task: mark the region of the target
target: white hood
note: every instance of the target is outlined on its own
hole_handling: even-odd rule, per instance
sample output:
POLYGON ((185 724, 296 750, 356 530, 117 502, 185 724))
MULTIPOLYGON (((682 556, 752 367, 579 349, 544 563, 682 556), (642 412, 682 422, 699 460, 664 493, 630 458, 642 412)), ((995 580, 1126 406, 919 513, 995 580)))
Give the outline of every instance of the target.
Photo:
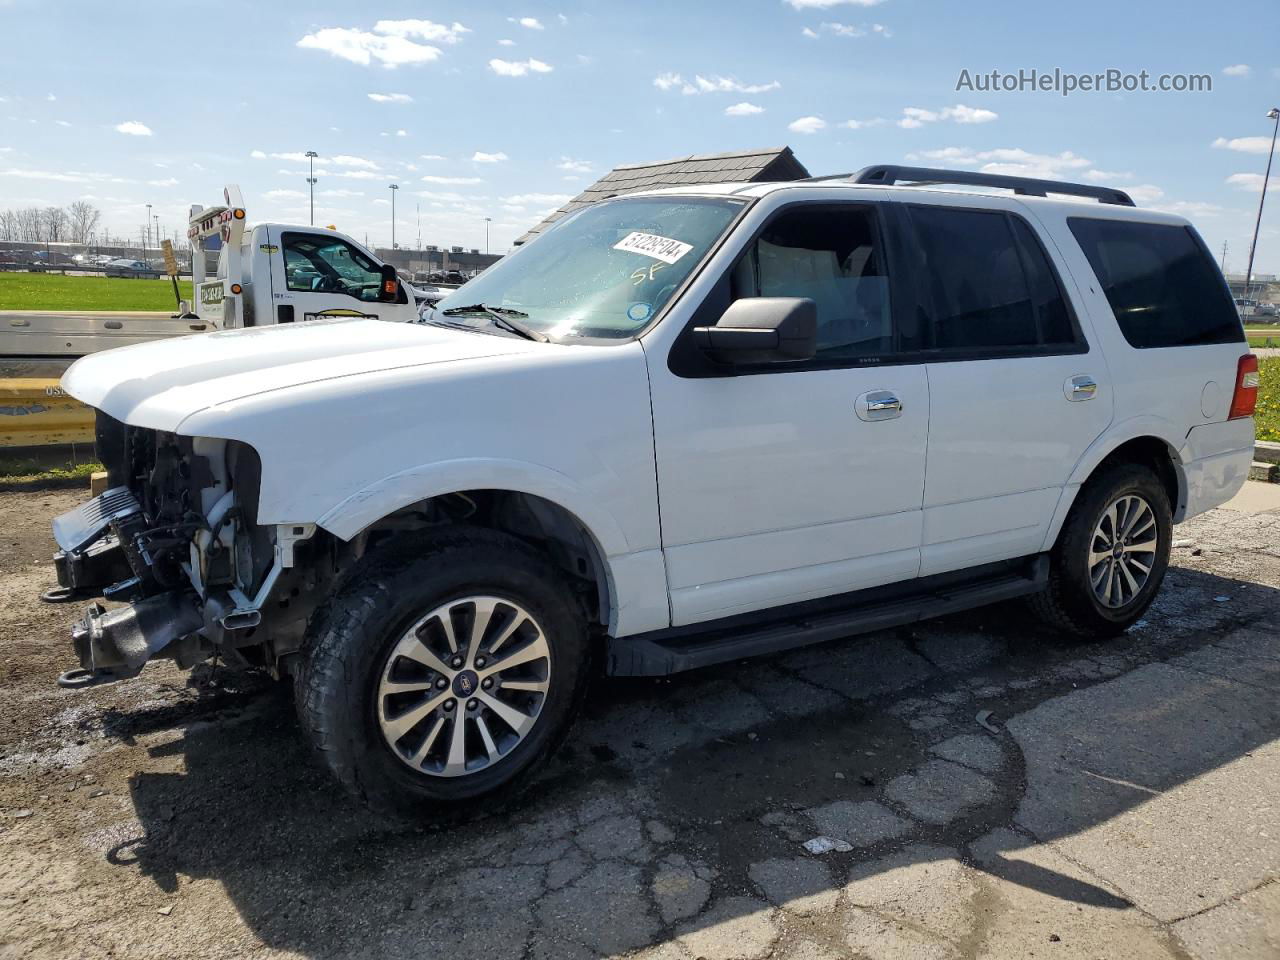
POLYGON ((135 345, 83 357, 70 367, 62 379, 63 388, 75 398, 131 425, 174 432, 189 415, 216 405, 263 393, 314 382, 400 368, 529 352, 543 345, 513 337, 375 320, 337 318, 296 324, 221 331, 135 345))

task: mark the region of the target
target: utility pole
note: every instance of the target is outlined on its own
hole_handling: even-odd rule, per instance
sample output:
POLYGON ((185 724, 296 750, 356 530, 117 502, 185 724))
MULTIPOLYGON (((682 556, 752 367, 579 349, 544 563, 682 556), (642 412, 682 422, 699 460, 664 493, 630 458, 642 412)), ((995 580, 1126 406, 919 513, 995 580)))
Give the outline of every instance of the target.
POLYGON ((399 188, 398 184, 392 184, 388 185, 391 192, 391 248, 396 250, 395 229, 396 218, 395 207, 396 195, 399 188))
POLYGON ((314 161, 318 156, 317 152, 310 150, 305 154, 309 161, 309 174, 307 181, 309 185, 310 199, 310 225, 314 226, 314 189, 317 182, 314 173, 314 161))
POLYGON ((1260 227, 1260 223, 1268 185, 1277 136, 1280 131, 1280 108, 1273 107, 1266 114, 1267 118, 1275 121, 1275 125, 1264 176, 1253 238, 1250 248, 1245 278, 1244 298, 1248 300, 1257 241, 1260 227))
POLYGON ((1222 247, 1221 270, 1225 277, 1226 271, 1225 266, 1228 249, 1228 243, 1225 239, 1222 247))
POLYGON ((484 217, 485 227, 485 254, 489 255, 489 235, 490 225, 492 218, 490 217, 484 217))
POLYGON ((154 215, 155 227, 154 240, 155 238, 155 245, 157 249, 161 246, 161 236, 158 223, 158 215, 154 215))
POLYGON ((143 242, 143 255, 142 259, 146 260, 147 249, 150 240, 151 222, 151 214, 152 204, 146 204, 147 215, 145 223, 145 232, 143 242))

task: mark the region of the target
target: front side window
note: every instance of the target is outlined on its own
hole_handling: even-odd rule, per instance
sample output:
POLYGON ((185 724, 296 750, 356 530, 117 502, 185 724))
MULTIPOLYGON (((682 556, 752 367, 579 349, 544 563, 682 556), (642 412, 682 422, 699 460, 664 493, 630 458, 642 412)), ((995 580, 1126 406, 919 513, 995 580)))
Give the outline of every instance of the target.
POLYGON ((327 236, 314 234, 284 233, 282 240, 287 289, 294 291, 344 294, 365 302, 378 302, 382 278, 380 266, 370 258, 344 241, 327 236))
POLYGON ((893 325, 890 310, 888 277, 875 217, 870 207, 803 205, 778 215, 766 228, 734 266, 730 278, 732 300, 748 297, 793 297, 813 299, 817 308, 817 354, 826 359, 849 360, 889 353, 894 349, 893 325))
POLYGON ((1068 224, 1095 273, 1126 340, 1135 348, 1154 348, 1244 341, 1243 328, 1217 267, 1200 239, 1188 227, 1094 218, 1068 218, 1068 224))
POLYGON ((484 313, 464 309, 480 305, 518 319, 522 324, 554 339, 592 338, 625 339, 639 334, 668 302, 693 270, 707 255, 746 204, 731 198, 696 198, 648 197, 618 199, 595 204, 565 219, 525 247, 504 258, 456 292, 440 301, 426 318, 433 322, 466 322, 484 313))
POLYGON ((923 300, 929 313, 930 347, 935 350, 978 355, 1075 349, 1076 336, 1064 298, 1040 244, 1025 223, 1002 212, 913 205, 910 212, 928 295, 923 300))

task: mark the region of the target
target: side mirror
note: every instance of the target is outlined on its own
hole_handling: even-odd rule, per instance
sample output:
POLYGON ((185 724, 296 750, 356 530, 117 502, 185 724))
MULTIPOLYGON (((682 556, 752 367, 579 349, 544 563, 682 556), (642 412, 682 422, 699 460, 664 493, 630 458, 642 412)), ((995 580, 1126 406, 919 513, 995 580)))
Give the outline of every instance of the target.
POLYGON ((750 364, 799 361, 813 358, 816 351, 816 303, 806 298, 758 297, 735 300, 728 308, 714 326, 693 328, 694 342, 713 359, 723 363, 750 364))
POLYGON ((384 263, 381 267, 381 280, 378 299, 382 302, 394 302, 398 299, 399 285, 398 277, 395 266, 384 263))

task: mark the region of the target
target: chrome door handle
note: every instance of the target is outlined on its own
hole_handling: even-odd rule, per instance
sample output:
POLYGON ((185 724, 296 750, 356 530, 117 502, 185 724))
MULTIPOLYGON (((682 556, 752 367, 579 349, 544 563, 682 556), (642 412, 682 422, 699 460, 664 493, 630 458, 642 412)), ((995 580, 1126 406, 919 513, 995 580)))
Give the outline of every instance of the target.
POLYGON ((1098 384, 1093 378, 1087 375, 1077 375, 1068 379, 1064 385, 1064 393, 1069 401, 1082 401, 1091 399, 1097 394, 1098 384))
POLYGON ((855 411, 860 419, 871 422, 896 418, 901 416, 903 409, 902 401, 893 393, 885 390, 869 391, 861 395, 855 400, 855 411))

